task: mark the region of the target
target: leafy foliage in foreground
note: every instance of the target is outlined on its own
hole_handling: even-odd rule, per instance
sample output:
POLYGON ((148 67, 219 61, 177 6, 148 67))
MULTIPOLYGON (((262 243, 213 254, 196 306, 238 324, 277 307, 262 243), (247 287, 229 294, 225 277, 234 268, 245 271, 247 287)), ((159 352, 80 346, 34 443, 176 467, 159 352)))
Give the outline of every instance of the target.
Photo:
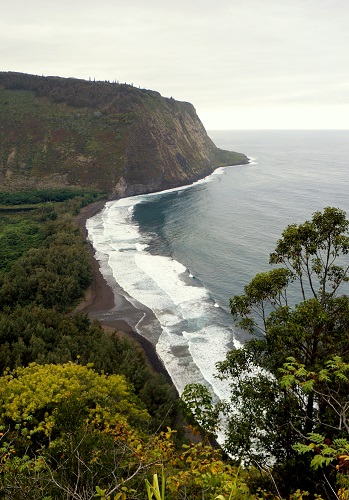
MULTIPOLYGON (((299 225, 294 224, 287 227, 270 258, 270 264, 279 266, 268 272, 257 274, 244 289, 244 294, 233 297, 230 302, 231 311, 241 327, 257 337, 246 343, 243 348, 230 351, 225 360, 218 364, 218 377, 230 381, 231 399, 212 409, 221 411, 228 426, 225 450, 248 463, 273 463, 273 473, 279 485, 281 494, 286 495, 298 487, 331 498, 335 487, 333 474, 310 468, 308 456, 297 455, 294 445, 298 442, 306 442, 306 436, 318 434, 331 441, 347 437, 346 410, 348 403, 347 373, 343 368, 349 361, 349 311, 348 284, 349 222, 344 211, 327 206, 324 211, 314 213, 311 220, 299 225), (298 303, 293 299, 297 295, 298 303)), ((188 408, 194 405, 187 400, 188 408)))
MULTIPOLYGON (((345 256, 348 248, 345 233, 347 227, 340 211, 326 209, 323 220, 318 216, 314 234, 306 230, 308 244, 311 235, 316 245, 308 245, 308 261, 302 261, 312 280, 317 275, 320 292, 312 285, 309 289, 318 294, 291 308, 287 301, 287 290, 293 279, 305 280, 298 266, 303 245, 296 249, 295 274, 289 269, 258 276, 231 307, 238 307, 248 329, 258 327, 256 312, 260 313, 267 337, 252 341, 243 349, 230 354, 219 366, 221 377, 232 377, 234 401, 216 408, 206 388, 194 385, 186 388, 185 397, 188 407, 196 407, 195 419, 210 438, 215 433, 220 409, 230 421, 228 445, 256 464, 244 469, 205 444, 179 446, 175 432, 170 429, 176 418, 175 394, 162 378, 148 370, 143 354, 115 333, 107 335, 97 323, 91 324, 84 315, 66 315, 89 281, 88 255, 72 217, 82 202, 72 199, 63 204, 35 210, 24 216, 38 227, 36 247, 13 259, 8 272, 3 274, 0 285, 0 394, 0 496, 6 500, 107 499, 113 500, 149 497, 175 499, 189 498, 254 500, 284 498, 300 499, 309 496, 302 490, 320 491, 329 499, 329 483, 334 489, 336 472, 341 482, 337 497, 344 500, 349 489, 345 477, 349 446, 346 439, 347 351, 348 302, 346 296, 338 296, 340 285, 345 282, 347 270, 335 264, 340 249, 345 256), (320 227, 324 230, 326 219, 332 251, 326 253, 326 245, 321 243, 320 227), (312 463, 315 470, 311 472, 306 453, 299 457, 294 450, 315 452, 312 463), (266 452, 278 459, 272 468, 260 460, 266 452), (310 441, 300 440, 310 420, 312 427, 310 441), (323 253, 321 262, 310 257, 317 244, 323 253), (244 413, 231 412, 240 404, 244 413), (318 470, 323 466, 328 484, 318 470), (155 480, 162 470, 161 487, 155 480), (323 274, 321 263, 327 262, 327 271, 323 274), (331 288, 323 290, 326 279, 331 288), (71 289, 66 285, 70 273, 71 289), (165 430, 154 434, 160 427, 165 430)), ((12 215, 21 221, 22 214, 12 215)))
MULTIPOLYGON (((41 472, 47 481, 51 474, 53 498, 60 494, 60 486, 73 494, 73 484, 81 494, 90 491, 94 482, 99 482, 101 486, 110 484, 119 469, 119 478, 128 473, 133 464, 128 446, 136 450, 141 439, 142 431, 150 417, 124 377, 119 375, 100 375, 90 368, 70 363, 61 365, 30 365, 4 375, 0 380, 1 422, 6 433, 7 442, 11 444, 4 466, 3 487, 10 492, 11 486, 6 475, 12 472, 6 466, 16 465, 16 458, 27 461, 26 465, 40 462, 41 472)), ((17 491, 16 495, 25 495, 25 487, 23 492, 17 491)), ((31 481, 30 475, 23 480, 31 481)))
MULTIPOLYGON (((117 375, 110 376, 100 375, 90 368, 69 363, 62 365, 31 365, 6 374, 0 380, 1 423, 4 430, 0 447, 0 487, 5 499, 41 499, 45 496, 52 499, 70 498, 80 500, 98 498, 145 498, 145 481, 149 492, 157 492, 156 482, 149 488, 149 480, 162 470, 162 497, 173 498, 198 498, 215 499, 219 493, 224 499, 230 497, 253 500, 275 497, 258 488, 254 494, 247 485, 248 476, 236 467, 223 462, 220 452, 202 444, 179 447, 174 442, 174 431, 169 430, 152 436, 144 431, 148 415, 124 378, 117 375)), ((257 471, 250 471, 251 476, 257 477, 257 471)))
POLYGON ((0 313, 0 368, 3 372, 7 367, 11 369, 34 362, 42 364, 49 363, 65 363, 69 361, 74 361, 84 365, 92 364, 96 370, 110 374, 123 374, 133 385, 140 399, 145 402, 152 416, 149 430, 156 431, 159 427, 174 425, 177 413, 176 396, 174 389, 168 384, 162 375, 153 372, 147 365, 143 351, 137 349, 129 340, 121 338, 117 333, 106 334, 98 323, 92 323, 83 315, 79 314, 68 316, 53 309, 47 309, 41 306, 30 305, 23 307, 18 307, 8 313, 0 313))
MULTIPOLYGON (((86 204, 86 198, 77 198, 61 204, 52 204, 48 207, 31 212, 28 219, 28 212, 24 212, 23 225, 28 224, 28 220, 36 224, 41 235, 41 245, 26 252, 18 259, 13 262, 9 271, 0 278, 0 374, 7 368, 12 369, 34 362, 42 364, 49 363, 62 363, 79 360, 80 364, 93 363, 96 370, 111 374, 119 373, 125 375, 133 385, 138 395, 146 404, 152 416, 149 431, 175 424, 177 416, 176 393, 167 383, 163 376, 152 371, 148 366, 143 352, 135 348, 132 342, 121 338, 116 334, 106 334, 98 323, 91 324, 89 320, 81 314, 68 316, 64 313, 73 307, 76 301, 82 294, 91 279, 90 260, 85 244, 75 223, 73 217, 82 204, 86 204)), ((19 214, 7 215, 6 220, 18 220, 19 214)))

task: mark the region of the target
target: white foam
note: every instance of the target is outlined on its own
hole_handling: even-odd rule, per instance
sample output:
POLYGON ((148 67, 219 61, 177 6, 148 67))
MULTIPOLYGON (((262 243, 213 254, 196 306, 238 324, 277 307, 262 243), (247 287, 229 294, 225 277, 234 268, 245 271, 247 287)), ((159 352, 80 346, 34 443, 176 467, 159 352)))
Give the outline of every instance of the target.
POLYGON ((243 344, 236 339, 236 337, 234 337, 233 340, 234 347, 235 349, 239 349, 243 347, 243 344))
POLYGON ((146 249, 149 245, 147 244, 136 243, 135 248, 136 246, 136 250, 141 252, 141 251, 146 249))
POLYGON ((163 362, 176 388, 181 395, 186 385, 190 383, 201 383, 208 386, 209 385, 194 362, 187 348, 187 341, 182 337, 178 336, 178 339, 174 339, 168 331, 165 328, 156 346, 156 350, 160 358, 163 362), (182 355, 178 356, 178 350, 182 351, 182 355))
POLYGON ((214 377, 214 375, 217 371, 215 366, 218 362, 223 360, 228 350, 228 346, 231 339, 231 333, 225 329, 211 324, 207 326, 199 331, 193 333, 183 332, 183 336, 188 342, 189 351, 195 363, 198 367, 204 378, 213 387, 214 391, 220 399, 225 399, 229 397, 229 386, 225 383, 214 377))
MULTIPOLYGON (((188 382, 203 383, 212 388, 220 398, 225 397, 226 389, 214 376, 216 363, 224 358, 230 344, 235 341, 232 331, 218 326, 215 315, 223 314, 222 308, 210 298, 208 291, 195 280, 191 286, 185 279, 186 275, 194 279, 193 274, 179 262, 168 257, 156 255, 146 252, 153 235, 140 233, 139 228, 132 218, 135 205, 151 197, 160 196, 167 192, 182 191, 191 186, 186 186, 156 193, 131 197, 107 203, 101 212, 87 221, 88 236, 96 250, 96 258, 100 261, 101 271, 110 285, 117 283, 134 304, 142 304, 153 311, 162 328, 162 333, 156 345, 157 351, 180 394, 188 382)), ((151 325, 147 327, 140 320, 139 325, 139 332, 153 341, 151 325)), ((217 175, 222 175, 227 167, 215 170, 214 174, 193 184, 198 184, 210 181, 217 175)))
POLYGON ((159 256, 154 256, 149 254, 141 253, 134 258, 137 266, 146 276, 150 277, 163 292, 167 296, 172 300, 174 304, 178 305, 188 301, 201 300, 208 297, 208 293, 204 288, 186 285, 181 278, 186 269, 181 263, 167 257, 159 256))

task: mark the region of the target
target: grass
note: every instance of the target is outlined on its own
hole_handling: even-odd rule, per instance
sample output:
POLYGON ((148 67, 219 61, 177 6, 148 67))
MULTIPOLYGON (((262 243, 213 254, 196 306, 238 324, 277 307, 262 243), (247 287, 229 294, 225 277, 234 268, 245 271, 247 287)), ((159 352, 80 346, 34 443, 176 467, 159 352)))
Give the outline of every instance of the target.
POLYGON ((94 188, 104 191, 117 183, 122 172, 124 163, 123 159, 128 128, 135 118, 133 112, 119 112, 115 114, 106 114, 102 113, 97 116, 95 110, 90 108, 74 108, 62 103, 53 102, 45 97, 36 97, 33 92, 20 90, 0 90, 0 163, 12 174, 9 185, 4 178, 3 186, 14 185, 18 188, 31 187, 31 178, 43 179, 48 178, 48 185, 60 187, 64 184, 79 185, 88 188, 94 188))

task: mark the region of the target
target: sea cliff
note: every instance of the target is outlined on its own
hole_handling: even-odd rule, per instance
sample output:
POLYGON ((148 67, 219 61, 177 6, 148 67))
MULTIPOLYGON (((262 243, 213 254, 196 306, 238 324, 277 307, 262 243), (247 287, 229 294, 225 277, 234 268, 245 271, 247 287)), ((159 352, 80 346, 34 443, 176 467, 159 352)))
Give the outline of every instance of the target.
POLYGON ((190 183, 209 174, 218 166, 247 163, 246 155, 218 149, 208 136, 192 104, 161 96, 158 92, 136 88, 126 84, 80 80, 71 78, 46 77, 9 72, 0 72, 0 186, 3 191, 40 188, 77 187, 102 191, 111 199, 119 197, 161 190, 190 183))

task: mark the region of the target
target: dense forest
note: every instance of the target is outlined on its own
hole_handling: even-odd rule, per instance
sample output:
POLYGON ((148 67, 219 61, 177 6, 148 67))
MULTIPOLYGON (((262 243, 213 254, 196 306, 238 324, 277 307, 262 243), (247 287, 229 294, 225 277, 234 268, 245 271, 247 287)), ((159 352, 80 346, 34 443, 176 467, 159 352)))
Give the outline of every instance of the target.
POLYGON ((231 381, 232 399, 215 405, 207 389, 199 385, 187 386, 180 401, 172 386, 150 368, 141 348, 119 332, 106 332, 98 322, 91 322, 85 314, 72 313, 92 279, 90 256, 75 219, 82 207, 100 198, 97 192, 45 191, 3 194, 1 211, 0 326, 0 498, 35 499, 218 498, 256 499, 347 498, 349 493, 347 474, 349 458, 347 410, 349 381, 348 337, 349 315, 349 298, 339 293, 348 278, 347 254, 349 249, 348 223, 344 212, 329 207, 302 225, 287 227, 270 259, 277 269, 256 276, 241 295, 231 298, 231 308, 241 327, 258 336, 240 349, 232 351, 217 367, 219 376, 231 381), (304 300, 292 306, 287 299, 287 291, 298 279, 304 300), (224 452, 214 443, 222 417, 228 424, 224 452))
POLYGON ((150 368, 142 350, 118 332, 106 333, 98 322, 91 323, 85 315, 72 313, 91 280, 90 258, 86 244, 74 220, 82 207, 100 198, 98 192, 50 190, 2 193, 0 212, 1 261, 0 282, 0 499, 39 499, 146 498, 158 494, 158 479, 168 498, 214 498, 219 495, 255 498, 270 494, 258 481, 266 474, 255 469, 241 472, 236 464, 224 458, 220 450, 211 446, 203 428, 194 422, 179 401, 176 392, 163 376, 150 368), (184 414, 187 418, 186 427, 199 443, 193 444, 186 437, 183 419, 184 414))
POLYGON ((3 193, 0 214, 1 259, 0 282, 0 499, 118 499, 145 498, 256 499, 348 498, 349 426, 347 417, 349 378, 349 299, 345 293, 348 280, 349 223, 344 212, 334 207, 315 213, 310 221, 286 228, 269 260, 276 267, 255 277, 240 296, 233 297, 230 302, 233 317, 255 337, 241 349, 231 351, 217 368, 217 375, 231 383, 231 400, 214 405, 207 389, 199 385, 187 386, 181 400, 162 375, 152 370, 139 346, 118 332, 106 332, 98 322, 91 323, 85 314, 72 313, 91 281, 91 264, 87 246, 74 220, 82 207, 101 197, 97 192, 42 190, 37 192, 3 193), (226 440, 222 449, 216 445, 215 438, 223 421, 226 425, 226 440), (291 297, 297 283, 300 288, 300 300, 294 304, 291 297))

